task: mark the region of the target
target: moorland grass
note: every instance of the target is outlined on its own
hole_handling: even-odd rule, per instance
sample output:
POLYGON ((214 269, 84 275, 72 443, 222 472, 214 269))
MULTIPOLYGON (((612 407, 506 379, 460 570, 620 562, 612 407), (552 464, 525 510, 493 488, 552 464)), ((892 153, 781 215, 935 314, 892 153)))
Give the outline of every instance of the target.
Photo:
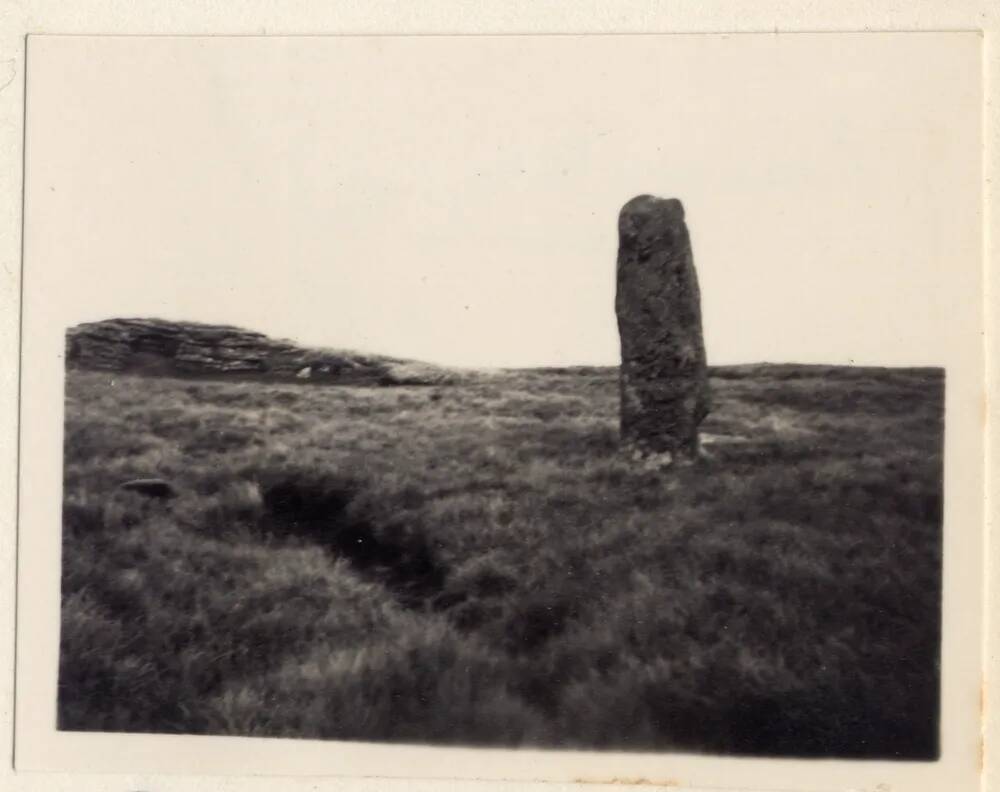
POLYGON ((64 729, 252 735, 474 744, 930 759, 937 755, 943 375, 938 371, 758 366, 713 371, 714 409, 704 426, 710 460, 666 473, 646 472, 622 456, 617 447, 617 383, 613 369, 510 371, 446 387, 346 387, 187 380, 70 371, 67 379, 59 726, 64 729), (116 489, 125 479, 154 475, 170 479, 181 495, 163 502, 116 489))

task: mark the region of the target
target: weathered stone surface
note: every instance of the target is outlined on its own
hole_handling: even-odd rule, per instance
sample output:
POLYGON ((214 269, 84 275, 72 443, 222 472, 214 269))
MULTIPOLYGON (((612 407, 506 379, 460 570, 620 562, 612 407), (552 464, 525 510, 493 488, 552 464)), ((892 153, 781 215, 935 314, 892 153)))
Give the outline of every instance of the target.
POLYGON ((698 427, 711 408, 701 319, 700 294, 683 207, 680 200, 641 195, 624 204, 619 217, 616 310, 621 342, 620 393, 621 438, 624 445, 638 455, 690 461, 699 455, 698 427))
POLYGON ((405 385, 448 384, 457 380, 455 372, 444 368, 388 357, 337 350, 305 348, 288 341, 277 340, 260 333, 229 326, 140 318, 107 320, 79 325, 67 331, 67 366, 77 368, 174 376, 240 377, 266 380, 299 381, 340 384, 405 385))

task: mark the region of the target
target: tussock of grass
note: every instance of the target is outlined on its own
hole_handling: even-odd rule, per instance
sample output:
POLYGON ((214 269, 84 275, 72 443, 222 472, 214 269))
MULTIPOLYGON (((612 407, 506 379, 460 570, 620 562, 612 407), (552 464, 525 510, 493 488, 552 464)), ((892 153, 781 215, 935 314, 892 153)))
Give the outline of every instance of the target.
POLYGON ((636 469, 617 450, 617 384, 613 370, 591 368, 504 372, 446 387, 348 388, 199 381, 69 372, 67 391, 62 642, 59 709, 60 728, 511 745, 930 759, 937 754, 943 379, 939 371, 752 366, 712 371, 715 407, 703 429, 713 437, 710 462, 664 475, 636 469), (154 475, 170 479, 181 495, 164 503, 116 489, 126 479, 154 475))

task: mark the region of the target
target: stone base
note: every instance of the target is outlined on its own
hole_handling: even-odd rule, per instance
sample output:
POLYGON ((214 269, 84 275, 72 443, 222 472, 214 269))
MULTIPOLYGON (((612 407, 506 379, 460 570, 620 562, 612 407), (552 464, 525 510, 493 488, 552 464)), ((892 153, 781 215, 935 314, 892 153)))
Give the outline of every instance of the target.
POLYGON ((679 467, 689 467, 712 460, 712 456, 699 446, 695 454, 685 453, 672 453, 668 451, 658 452, 640 448, 633 445, 629 445, 624 448, 625 455, 638 467, 649 472, 656 472, 679 467))
POLYGON ((654 453, 647 452, 640 449, 632 449, 631 452, 627 452, 632 462, 643 469, 653 472, 668 469, 674 464, 674 457, 670 452, 654 453))

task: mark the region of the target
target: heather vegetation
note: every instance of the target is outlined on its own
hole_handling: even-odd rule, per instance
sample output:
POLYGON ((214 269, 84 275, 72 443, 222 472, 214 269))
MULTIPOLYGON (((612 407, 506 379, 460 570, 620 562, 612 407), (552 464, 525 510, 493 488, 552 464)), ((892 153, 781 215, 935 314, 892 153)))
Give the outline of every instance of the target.
POLYGON ((726 752, 771 755, 931 758, 937 754, 943 375, 938 371, 753 365, 711 371, 714 409, 703 426, 708 460, 665 473, 642 469, 618 452, 616 370, 595 368, 507 371, 446 386, 388 387, 212 381, 70 370, 67 381, 59 724, 64 729, 273 736, 468 744, 726 752), (160 499, 117 488, 126 480, 150 475, 170 480, 178 497, 160 499))

